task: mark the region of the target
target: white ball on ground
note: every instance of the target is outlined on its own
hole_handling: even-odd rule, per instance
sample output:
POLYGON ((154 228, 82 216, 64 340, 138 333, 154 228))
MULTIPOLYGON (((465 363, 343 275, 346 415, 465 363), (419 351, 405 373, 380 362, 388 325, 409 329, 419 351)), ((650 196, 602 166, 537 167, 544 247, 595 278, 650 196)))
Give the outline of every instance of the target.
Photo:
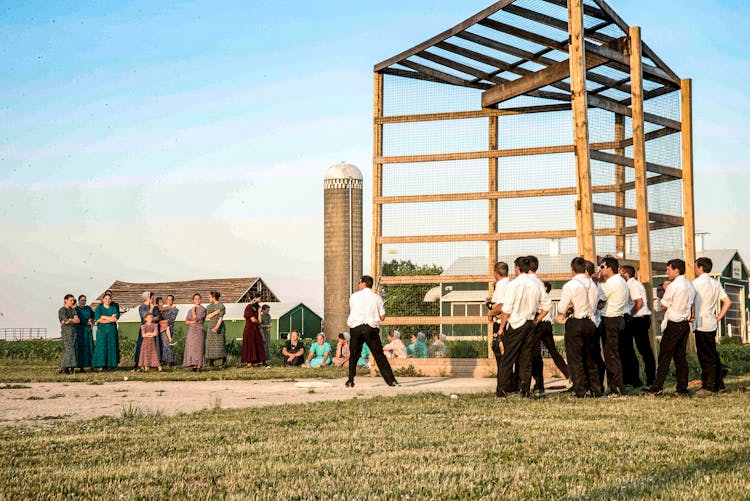
POLYGON ((449 399, 456 400, 459 398, 457 394, 451 394, 449 399))
POLYGON ((124 377, 123 378, 124 381, 128 381, 128 377, 126 376, 124 377))

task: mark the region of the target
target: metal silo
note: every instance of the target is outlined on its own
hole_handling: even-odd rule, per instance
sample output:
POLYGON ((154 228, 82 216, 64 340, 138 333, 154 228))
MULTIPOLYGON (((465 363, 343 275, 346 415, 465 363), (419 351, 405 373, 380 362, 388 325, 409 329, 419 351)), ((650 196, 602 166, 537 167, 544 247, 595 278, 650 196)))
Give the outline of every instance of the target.
POLYGON ((357 290, 362 271, 362 174, 356 166, 342 162, 331 166, 326 172, 324 179, 324 329, 327 339, 335 339, 339 333, 348 329, 346 322, 349 311, 348 301, 351 293, 357 290))

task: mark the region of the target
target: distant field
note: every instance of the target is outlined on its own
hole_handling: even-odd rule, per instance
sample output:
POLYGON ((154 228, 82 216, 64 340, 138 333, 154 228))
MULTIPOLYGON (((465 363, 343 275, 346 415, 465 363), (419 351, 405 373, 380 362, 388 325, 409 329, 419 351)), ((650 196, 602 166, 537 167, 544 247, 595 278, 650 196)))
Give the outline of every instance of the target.
POLYGON ((565 396, 530 401, 514 398, 501 402, 486 394, 452 399, 434 394, 237 410, 212 410, 166 418, 130 407, 121 416, 76 423, 0 429, 0 498, 201 498, 234 497, 298 499, 308 498, 441 499, 748 499, 750 495, 750 394, 736 390, 710 399, 654 398, 604 399, 577 401, 565 396))

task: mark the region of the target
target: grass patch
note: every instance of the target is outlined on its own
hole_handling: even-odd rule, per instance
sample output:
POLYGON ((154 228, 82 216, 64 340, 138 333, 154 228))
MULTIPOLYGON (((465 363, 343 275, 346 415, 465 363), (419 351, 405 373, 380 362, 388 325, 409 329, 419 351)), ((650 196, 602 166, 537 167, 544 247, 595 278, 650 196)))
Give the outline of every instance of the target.
POLYGON ((5 385, 0 385, 0 390, 21 389, 29 389, 32 387, 27 385, 21 384, 3 384, 5 385))
POLYGON ((750 394, 736 392, 710 399, 644 398, 575 401, 567 397, 498 401, 488 395, 462 395, 457 401, 440 394, 429 394, 236 410, 216 409, 164 418, 160 413, 126 405, 121 416, 76 423, 52 423, 41 429, 26 427, 0 429, 0 464, 0 486, 7 498, 111 497, 114 486, 123 498, 253 497, 260 498, 350 498, 354 495, 376 499, 411 498, 461 499, 548 498, 589 499, 742 499, 750 497, 750 424, 747 419, 750 394), (304 439, 295 447, 279 439, 290 434, 299 437, 329 437, 321 444, 304 439))

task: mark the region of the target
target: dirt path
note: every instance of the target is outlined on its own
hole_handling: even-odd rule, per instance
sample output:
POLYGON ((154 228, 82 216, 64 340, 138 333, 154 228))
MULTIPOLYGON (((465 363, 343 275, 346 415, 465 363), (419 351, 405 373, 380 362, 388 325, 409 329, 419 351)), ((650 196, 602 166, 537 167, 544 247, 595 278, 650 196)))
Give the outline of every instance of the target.
POLYGON ((344 400, 356 397, 367 398, 383 395, 393 395, 432 392, 450 394, 493 392, 496 383, 494 379, 412 378, 402 378, 400 387, 389 387, 379 378, 360 377, 356 381, 356 387, 352 389, 344 387, 345 380, 320 380, 310 379, 299 381, 266 380, 258 381, 140 382, 124 381, 93 385, 82 383, 27 383, 0 390, 0 425, 15 425, 50 420, 81 420, 104 416, 121 416, 126 409, 137 409, 171 415, 181 412, 192 412, 207 408, 238 408, 295 403, 344 400))

